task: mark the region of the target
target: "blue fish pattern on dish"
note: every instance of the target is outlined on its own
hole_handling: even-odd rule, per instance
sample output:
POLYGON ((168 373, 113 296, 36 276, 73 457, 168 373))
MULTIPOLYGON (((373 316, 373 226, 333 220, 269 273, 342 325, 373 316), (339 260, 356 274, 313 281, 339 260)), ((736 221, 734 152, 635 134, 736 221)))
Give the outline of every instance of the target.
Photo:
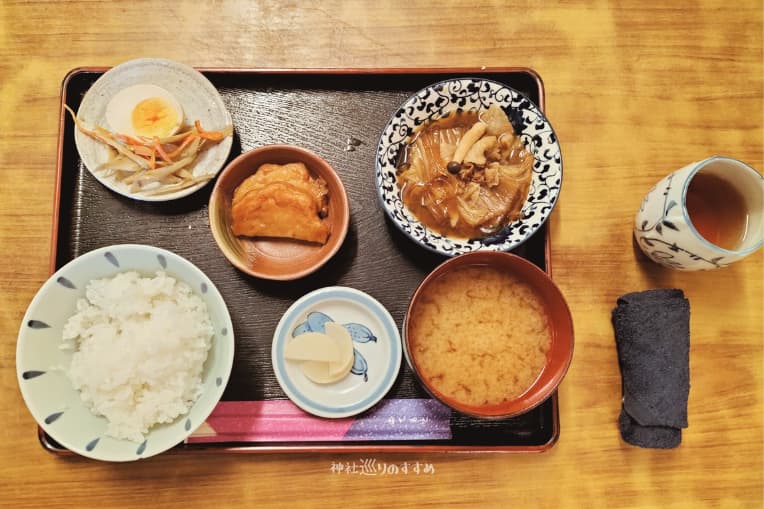
POLYGON ((374 335, 369 328, 361 324, 355 323, 348 323, 342 325, 350 334, 353 341, 360 343, 376 342, 377 338, 374 335))
POLYGON ((305 333, 310 332, 307 322, 304 322, 300 324, 292 331, 292 337, 295 337, 305 333))
MULTIPOLYGON (((293 338, 309 332, 314 332, 325 333, 325 327, 326 323, 335 321, 329 316, 320 312, 315 311, 308 314, 306 321, 299 324, 294 328, 291 334, 293 338)), ((377 338, 368 327, 362 324, 354 323, 349 323, 345 324, 341 324, 348 332, 355 343, 362 343, 377 342, 377 338)), ((351 373, 363 377, 364 382, 368 382, 368 363, 360 352, 354 348, 354 361, 351 369, 351 373)))
POLYGON ((308 314, 306 324, 310 331, 314 332, 325 333, 325 323, 334 321, 327 315, 320 312, 312 312, 308 314))
POLYGON ((351 373, 357 375, 363 376, 364 382, 368 382, 368 365, 365 359, 360 352, 354 348, 354 361, 351 369, 351 373))

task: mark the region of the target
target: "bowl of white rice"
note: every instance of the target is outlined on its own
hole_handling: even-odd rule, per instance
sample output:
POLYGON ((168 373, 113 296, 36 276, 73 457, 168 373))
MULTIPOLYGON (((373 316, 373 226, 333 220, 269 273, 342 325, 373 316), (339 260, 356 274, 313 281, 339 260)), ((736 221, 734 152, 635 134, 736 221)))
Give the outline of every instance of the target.
POLYGON ((225 302, 214 284, 200 269, 176 253, 150 246, 126 244, 100 248, 73 259, 49 278, 34 297, 20 325, 17 347, 17 377, 23 398, 36 421, 50 437, 68 449, 83 456, 106 461, 129 461, 154 456, 182 442, 198 427, 203 424, 221 398, 231 372, 234 349, 233 327, 225 302))

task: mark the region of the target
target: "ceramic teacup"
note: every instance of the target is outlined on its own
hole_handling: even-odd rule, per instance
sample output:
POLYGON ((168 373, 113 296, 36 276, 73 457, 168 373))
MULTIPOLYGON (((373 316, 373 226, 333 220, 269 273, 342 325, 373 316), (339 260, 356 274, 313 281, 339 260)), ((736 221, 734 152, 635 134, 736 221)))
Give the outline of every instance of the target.
POLYGON ((634 234, 639 247, 652 260, 667 267, 680 270, 708 270, 723 267, 743 258, 760 248, 764 243, 764 179, 755 169, 737 160, 717 156, 687 165, 662 179, 645 197, 636 216, 634 234))

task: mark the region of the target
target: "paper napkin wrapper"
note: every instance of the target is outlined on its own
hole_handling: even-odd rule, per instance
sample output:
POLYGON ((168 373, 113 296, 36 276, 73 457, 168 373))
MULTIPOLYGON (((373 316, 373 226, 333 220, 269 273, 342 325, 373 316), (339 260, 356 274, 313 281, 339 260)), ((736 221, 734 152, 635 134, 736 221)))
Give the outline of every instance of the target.
POLYGON ((618 299, 612 317, 622 381, 623 404, 618 421, 621 435, 625 441, 633 445, 650 448, 675 448, 681 443, 682 429, 687 427, 687 404, 690 386, 689 375, 689 303, 680 289, 657 289, 625 294, 618 299))

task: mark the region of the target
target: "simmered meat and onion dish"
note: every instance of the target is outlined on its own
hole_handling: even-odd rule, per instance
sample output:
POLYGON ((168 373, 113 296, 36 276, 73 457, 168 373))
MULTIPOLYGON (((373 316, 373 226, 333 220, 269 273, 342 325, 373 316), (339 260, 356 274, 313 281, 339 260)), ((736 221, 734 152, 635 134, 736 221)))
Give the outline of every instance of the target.
POLYGON ((413 136, 399 165, 397 179, 404 204, 424 225, 442 235, 464 238, 482 238, 497 232, 509 223, 522 217, 521 211, 530 187, 534 157, 514 131, 506 113, 497 105, 493 105, 487 110, 458 112, 426 124, 413 136))

